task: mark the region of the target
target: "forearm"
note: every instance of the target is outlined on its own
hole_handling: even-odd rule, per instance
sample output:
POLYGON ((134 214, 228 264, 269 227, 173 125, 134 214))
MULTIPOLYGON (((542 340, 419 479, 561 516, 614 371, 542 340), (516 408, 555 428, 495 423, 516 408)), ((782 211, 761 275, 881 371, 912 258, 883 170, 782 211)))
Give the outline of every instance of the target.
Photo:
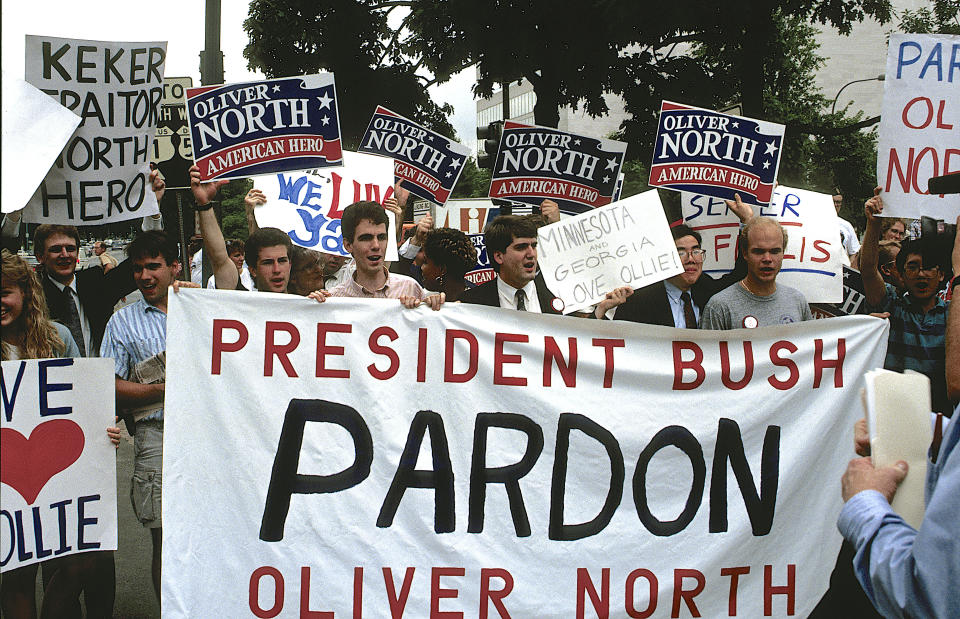
POLYGON ((245 202, 245 212, 246 220, 248 228, 248 235, 252 235, 259 230, 259 227, 255 216, 254 207, 250 205, 245 202))
POLYGON ((867 301, 871 305, 877 305, 882 301, 886 293, 884 283, 878 269, 880 230, 880 224, 878 220, 868 218, 864 239, 859 256, 859 261, 861 276, 867 301))
POLYGON ((227 251, 224 237, 213 208, 197 211, 203 243, 204 252, 210 261, 216 280, 218 288, 235 288, 238 276, 236 266, 230 259, 227 251))
POLYGON ((955 403, 960 399, 960 298, 956 297, 951 301, 947 323, 945 360, 946 358, 946 378, 948 398, 955 403))
POLYGON ((116 377, 115 381, 116 387, 116 395, 117 405, 122 408, 144 404, 163 399, 165 391, 165 383, 143 384, 136 383, 116 377))

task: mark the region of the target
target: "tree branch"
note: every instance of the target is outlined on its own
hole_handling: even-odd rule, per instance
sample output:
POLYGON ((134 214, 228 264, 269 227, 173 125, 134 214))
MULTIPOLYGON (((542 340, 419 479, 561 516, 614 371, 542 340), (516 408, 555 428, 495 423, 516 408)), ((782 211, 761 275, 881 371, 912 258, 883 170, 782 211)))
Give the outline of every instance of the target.
POLYGON ((388 44, 385 46, 384 51, 377 63, 377 69, 381 66, 389 54, 391 49, 396 43, 408 21, 412 18, 413 13, 412 12, 406 16, 397 28, 388 44))
POLYGON ((881 118, 879 115, 853 124, 840 127, 835 127, 812 125, 804 123, 795 123, 787 122, 788 131, 825 137, 849 134, 859 130, 873 125, 879 122, 881 118))
POLYGON ((367 8, 374 10, 385 8, 394 8, 400 6, 404 6, 411 7, 415 5, 415 2, 412 0, 387 0, 378 4, 371 5, 367 8))
MULTIPOLYGON (((464 63, 457 68, 446 73, 449 77, 476 64, 476 61, 471 60, 464 63)), ((427 88, 441 81, 439 77, 435 77, 429 80, 423 76, 417 76, 424 81, 423 87, 427 88)), ((416 65, 419 67, 423 61, 422 61, 416 65)))

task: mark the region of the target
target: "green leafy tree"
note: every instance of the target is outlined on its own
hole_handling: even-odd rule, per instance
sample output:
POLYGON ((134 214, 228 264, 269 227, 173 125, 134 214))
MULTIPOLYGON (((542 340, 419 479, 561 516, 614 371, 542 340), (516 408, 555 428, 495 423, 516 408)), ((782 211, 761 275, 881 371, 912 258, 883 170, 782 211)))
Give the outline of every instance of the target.
POLYGON ((922 7, 916 10, 905 10, 900 14, 899 28, 901 32, 916 33, 960 34, 960 0, 932 0, 929 7, 922 7))
POLYGON ((464 167, 451 195, 452 198, 473 198, 486 197, 490 186, 491 174, 490 170, 478 168, 473 157, 469 157, 465 162, 464 167))
POLYGON ((244 203, 245 194, 254 186, 252 180, 246 179, 238 179, 232 181, 220 189, 221 208, 222 218, 221 227, 225 239, 237 238, 243 240, 248 239, 248 231, 244 203))

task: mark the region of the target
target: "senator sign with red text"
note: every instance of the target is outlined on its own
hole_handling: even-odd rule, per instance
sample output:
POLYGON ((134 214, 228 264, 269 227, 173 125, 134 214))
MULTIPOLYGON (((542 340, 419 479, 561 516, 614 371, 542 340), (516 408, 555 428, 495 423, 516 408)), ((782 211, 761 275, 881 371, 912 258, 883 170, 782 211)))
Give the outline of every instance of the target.
POLYGON ((724 616, 736 604, 738 616, 806 616, 825 592, 840 542, 835 523, 841 506, 838 484, 849 458, 862 373, 883 363, 886 322, 865 316, 747 331, 711 332, 515 313, 487 307, 451 305, 438 310, 402 310, 398 301, 333 298, 322 304, 281 295, 184 290, 171 296, 167 409, 203 411, 204 432, 197 432, 196 416, 168 416, 165 430, 164 483, 163 608, 165 616, 302 616, 327 610, 337 617, 430 616, 432 610, 474 617, 567 617, 634 614, 724 616))
POLYGON ((0 418, 0 571, 6 571, 52 558, 94 550, 116 550, 117 544, 116 455, 104 429, 114 423, 114 365, 111 359, 80 359, 67 358, 2 362, 3 409, 0 418))

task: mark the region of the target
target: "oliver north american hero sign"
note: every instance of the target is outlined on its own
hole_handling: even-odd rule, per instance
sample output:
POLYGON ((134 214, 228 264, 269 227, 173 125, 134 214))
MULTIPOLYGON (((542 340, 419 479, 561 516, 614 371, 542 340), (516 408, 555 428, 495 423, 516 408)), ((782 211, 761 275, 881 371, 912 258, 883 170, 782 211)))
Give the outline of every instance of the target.
POLYGON ((365 152, 394 158, 396 179, 401 180, 401 185, 412 193, 437 204, 444 204, 448 199, 470 153, 470 149, 393 112, 379 105, 362 139, 359 152, 365 152))
POLYGON ((567 133, 556 129, 506 121, 488 195, 494 199, 508 199, 538 206, 544 199, 554 200, 565 213, 579 213, 607 204, 612 201, 626 149, 626 143, 605 139, 599 139, 567 133))
POLYGON ((333 73, 187 89, 187 106, 195 161, 204 180, 219 178, 241 178, 261 174, 341 165, 341 148, 337 103, 333 73))
POLYGON ((650 186, 690 192, 732 200, 738 193, 744 202, 760 205, 767 204, 771 199, 779 164, 785 127, 779 124, 720 113, 714 111, 663 101, 649 179, 650 186))

